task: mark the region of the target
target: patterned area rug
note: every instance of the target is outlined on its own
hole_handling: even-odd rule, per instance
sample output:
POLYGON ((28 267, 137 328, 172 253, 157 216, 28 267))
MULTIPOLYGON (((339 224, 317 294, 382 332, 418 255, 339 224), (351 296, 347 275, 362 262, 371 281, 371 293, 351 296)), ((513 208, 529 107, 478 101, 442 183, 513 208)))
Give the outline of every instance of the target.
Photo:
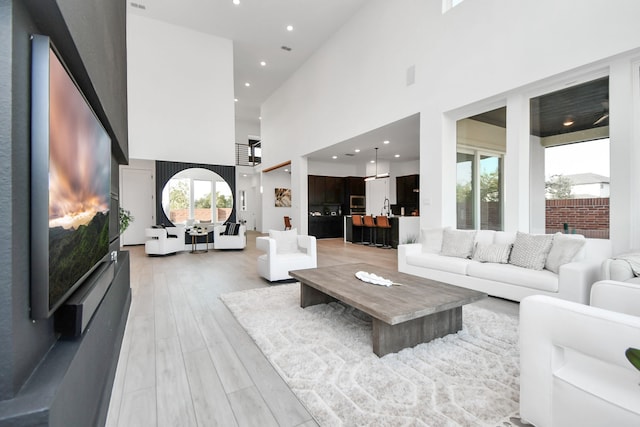
POLYGON ((517 417, 519 393, 518 318, 471 306, 463 307, 463 331, 380 358, 372 352, 370 319, 366 314, 340 303, 324 304, 301 309, 298 283, 225 294, 220 297, 321 426, 505 426, 520 425, 517 417))

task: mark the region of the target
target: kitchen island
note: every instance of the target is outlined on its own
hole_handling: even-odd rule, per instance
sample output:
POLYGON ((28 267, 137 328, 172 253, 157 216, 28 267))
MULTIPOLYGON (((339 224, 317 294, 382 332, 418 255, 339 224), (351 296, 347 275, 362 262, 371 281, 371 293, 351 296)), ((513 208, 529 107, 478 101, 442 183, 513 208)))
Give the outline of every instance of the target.
MULTIPOLYGON (((387 235, 386 239, 393 248, 397 248, 398 244, 401 244, 419 241, 420 221, 420 216, 390 216, 389 221, 391 226, 391 230, 386 230, 387 235)), ((359 243, 361 240, 368 241, 369 231, 366 227, 361 228, 352 226, 352 215, 346 215, 343 220, 344 234, 344 241, 359 243), (364 239, 362 239, 361 233, 364 233, 364 239)), ((377 243, 382 243, 382 236, 383 230, 375 228, 373 233, 377 233, 377 243)))

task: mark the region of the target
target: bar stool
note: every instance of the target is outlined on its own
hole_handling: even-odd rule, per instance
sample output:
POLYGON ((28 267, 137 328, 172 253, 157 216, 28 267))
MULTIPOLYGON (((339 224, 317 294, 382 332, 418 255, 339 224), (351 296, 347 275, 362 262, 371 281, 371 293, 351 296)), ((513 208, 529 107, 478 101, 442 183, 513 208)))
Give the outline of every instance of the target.
POLYGON ((365 215, 363 218, 364 227, 368 228, 369 230, 369 246, 376 246, 375 239, 375 234, 371 234, 375 232, 376 225, 375 225, 373 217, 370 215, 365 215))
MULTIPOLYGON (((352 218, 352 224, 354 231, 356 227, 360 229, 361 242, 355 242, 355 235, 352 239, 353 243, 360 244, 365 244, 364 240, 363 242, 364 236, 364 227, 362 219, 362 216, 358 215, 353 215, 352 218)), ((368 244, 368 242, 365 243, 368 244)))
POLYGON ((285 226, 284 230, 291 230, 292 226, 290 220, 292 219, 288 216, 284 216, 284 222, 285 226))
POLYGON ((389 249, 393 247, 389 244, 385 242, 387 242, 386 235, 387 237, 387 231, 391 229, 391 225, 390 224, 387 216, 376 216, 376 227, 382 230, 382 237, 383 243, 380 247, 384 249, 389 249))

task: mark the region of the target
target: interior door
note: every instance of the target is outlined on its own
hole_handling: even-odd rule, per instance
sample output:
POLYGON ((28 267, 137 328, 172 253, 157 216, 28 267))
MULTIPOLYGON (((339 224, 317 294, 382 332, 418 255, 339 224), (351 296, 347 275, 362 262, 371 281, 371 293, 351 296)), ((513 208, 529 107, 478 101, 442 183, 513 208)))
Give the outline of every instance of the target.
POLYGON ((130 211, 134 219, 125 232, 121 235, 121 243, 124 245, 131 245, 144 244, 146 240, 145 233, 145 229, 155 224, 154 201, 153 175, 150 170, 140 169, 122 168, 122 181, 120 199, 120 206, 124 209, 130 211))

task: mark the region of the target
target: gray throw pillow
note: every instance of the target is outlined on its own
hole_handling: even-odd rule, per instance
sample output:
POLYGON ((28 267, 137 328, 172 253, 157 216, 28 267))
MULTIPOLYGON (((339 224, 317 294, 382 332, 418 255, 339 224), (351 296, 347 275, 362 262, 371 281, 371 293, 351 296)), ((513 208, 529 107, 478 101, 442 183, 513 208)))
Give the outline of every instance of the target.
POLYGON ((488 262, 505 264, 509 262, 509 257, 513 244, 485 244, 477 243, 472 259, 481 262, 488 262))
POLYGON ((517 232, 516 239, 513 245, 509 262, 511 264, 529 269, 540 270, 544 268, 545 262, 553 241, 553 235, 535 235, 519 232, 517 232))
POLYGON ((443 231, 443 236, 441 254, 443 255, 462 258, 470 258, 472 254, 476 232, 475 230, 469 231, 457 230, 450 228, 445 228, 443 231))
POLYGON ((584 236, 575 234, 571 235, 559 233, 556 233, 553 238, 552 246, 545 262, 545 269, 553 272, 557 274, 561 265, 571 262, 576 255, 585 244, 586 242, 584 236))

